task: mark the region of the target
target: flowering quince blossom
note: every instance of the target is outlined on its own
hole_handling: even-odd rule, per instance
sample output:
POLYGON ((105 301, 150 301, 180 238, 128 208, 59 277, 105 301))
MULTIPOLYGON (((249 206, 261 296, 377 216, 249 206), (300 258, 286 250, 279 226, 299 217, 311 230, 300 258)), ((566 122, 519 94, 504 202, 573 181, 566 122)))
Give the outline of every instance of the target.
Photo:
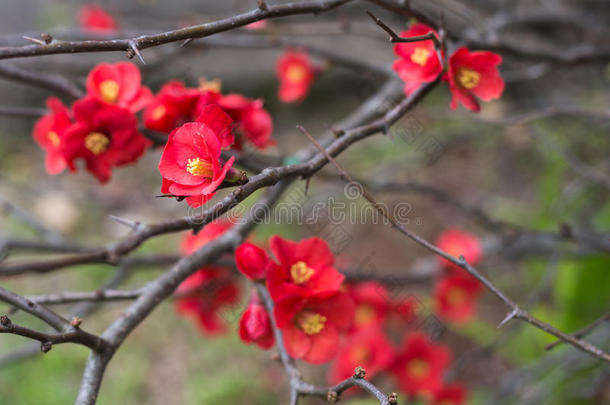
POLYGON ((370 281, 354 284, 356 285, 349 285, 347 291, 354 302, 355 306, 355 313, 354 322, 351 329, 355 330, 375 328, 385 320, 391 308, 391 302, 387 291, 384 286, 376 282, 370 281))
POLYGON ((411 396, 418 395, 428 396, 433 395, 442 387, 443 375, 451 359, 451 353, 446 347, 433 344, 426 335, 420 332, 415 332, 406 337, 401 349, 395 359, 391 368, 393 373, 402 389, 411 396))
POLYGON ((100 63, 90 72, 87 78, 86 88, 89 95, 97 98, 104 102, 126 108, 134 113, 144 108, 152 99, 152 93, 148 87, 141 85, 141 76, 140 71, 136 65, 130 62, 119 62, 114 64, 106 63, 100 63))
MULTIPOLYGON (((463 231, 457 228, 448 228, 438 236, 435 244, 442 250, 457 258, 463 256, 468 264, 475 266, 481 260, 482 254, 482 248, 478 238, 474 235, 463 231)), ((474 280, 479 288, 482 289, 482 285, 475 278, 460 267, 444 258, 438 256, 439 263, 447 270, 450 275, 457 275, 474 280)))
MULTIPOLYGON (((394 47, 394 52, 400 58, 393 63, 393 68, 401 79, 405 82, 405 93, 408 95, 422 84, 434 81, 442 71, 442 67, 437 54, 433 40, 426 40, 424 41, 397 43, 394 47)), ((409 29, 401 33, 401 37, 405 38, 419 36, 432 32, 438 36, 436 31, 424 24, 418 23, 412 25, 409 29)))
POLYGON ((78 14, 78 18, 79 26, 84 30, 102 34, 117 32, 117 24, 113 16, 111 15, 101 7, 95 4, 86 4, 81 7, 78 14))
POLYGON ((202 122, 195 122, 187 123, 178 128, 171 133, 163 151, 159 165, 159 169, 163 178, 161 193, 184 197, 190 206, 199 207, 213 196, 216 189, 221 185, 233 163, 234 157, 230 158, 223 166, 220 162, 221 146, 220 135, 231 130, 227 127, 221 128, 213 110, 208 110, 209 114, 214 116, 210 119, 211 127, 202 122))
POLYGON ((366 371, 367 378, 372 379, 380 372, 385 370, 390 364, 394 356, 394 350, 392 345, 381 331, 377 328, 371 327, 351 334, 345 339, 338 350, 337 357, 329 371, 327 380, 329 384, 333 385, 347 378, 351 377, 354 373, 354 369, 358 366, 362 366, 366 371))
POLYGON ((480 283, 474 278, 461 275, 452 275, 443 277, 436 283, 434 295, 435 299, 436 311, 441 317, 458 323, 462 323, 471 319, 476 309, 476 299, 481 292, 480 283))
POLYGON ((61 139, 60 149, 71 171, 76 171, 75 160, 81 158, 85 160, 87 169, 101 182, 109 181, 112 168, 136 161, 150 145, 150 141, 137 131, 137 118, 126 109, 107 104, 95 98, 89 96, 74 103, 73 110, 75 123, 66 129, 61 139))
POLYGON ((242 315, 239 324, 239 335, 242 341, 246 343, 256 343, 261 349, 268 349, 272 347, 275 341, 270 319, 266 310, 261 303, 256 292, 253 292, 249 305, 242 315))
POLYGON ((444 385, 440 390, 438 390, 431 401, 431 405, 464 405, 466 398, 466 391, 461 385, 455 384, 444 385))
POLYGON ((259 247, 251 243, 244 243, 235 249, 235 254, 236 264, 239 271, 251 280, 261 280, 265 279, 269 268, 276 264, 270 259, 265 251, 259 247))
POLYGON ((329 292, 314 294, 294 294, 286 296, 275 302, 274 314, 278 327, 282 329, 284 344, 288 353, 293 357, 315 364, 320 364, 330 361, 335 355, 339 345, 340 333, 348 329, 353 319, 354 307, 353 302, 346 293, 342 292, 329 293, 329 292))
POLYGON ((345 277, 333 267, 334 257, 327 244, 323 239, 313 237, 297 242, 290 241, 275 235, 270 238, 270 249, 280 264, 270 267, 267 277, 267 284, 271 297, 276 301, 285 296, 297 295, 305 296, 323 293, 333 293, 338 292, 345 277))
MULTIPOLYGON (((271 137, 273 129, 273 124, 271 116, 263 107, 263 101, 259 99, 250 99, 239 94, 229 94, 220 96, 218 103, 221 108, 228 113, 231 118, 236 121, 236 129, 239 134, 257 148, 262 149, 275 145, 275 141, 271 137)), ((242 139, 238 139, 234 147, 238 150, 242 148, 242 139)))
POLYGON ((456 109, 459 103, 463 104, 467 109, 477 112, 481 109, 474 95, 484 101, 488 101, 499 98, 502 94, 505 84, 498 70, 498 65, 503 61, 500 55, 487 51, 469 51, 466 47, 461 47, 449 58, 449 66, 448 77, 450 88, 452 95, 451 108, 456 109))
MULTIPOLYGON (((226 324, 218 314, 223 307, 237 304, 239 297, 239 289, 230 269, 218 266, 208 266, 200 269, 182 282, 176 291, 176 310, 183 315, 193 317, 203 332, 214 334, 220 333, 226 330, 226 324)), ((230 222, 222 220, 217 220, 208 224, 196 235, 189 232, 183 239, 181 243, 181 249, 184 254, 191 254, 201 247, 218 237, 232 226, 230 222)))
POLYGON ((306 97, 313 82, 315 75, 315 70, 310 62, 308 54, 304 52, 288 51, 277 61, 276 68, 276 73, 280 82, 280 86, 278 92, 278 96, 279 100, 285 103, 289 103, 301 101, 306 97))
POLYGON ((40 147, 46 151, 45 166, 47 173, 54 175, 59 173, 65 169, 67 165, 64 157, 61 151, 61 145, 64 132, 72 123, 69 115, 69 111, 58 98, 49 98, 46 103, 48 108, 51 112, 40 118, 35 124, 33 132, 33 137, 40 147))
POLYGON ((210 266, 198 270, 181 283, 176 292, 177 297, 176 306, 177 312, 183 315, 193 317, 203 332, 211 334, 218 334, 226 331, 226 323, 218 313, 224 307, 235 305, 239 299, 239 289, 229 269, 222 267, 210 266))
POLYGON ((181 81, 170 81, 163 86, 148 105, 144 112, 144 125, 150 129, 162 132, 170 132, 178 126, 190 121, 194 120, 194 109, 197 102, 202 94, 200 90, 192 88, 187 88, 181 81))

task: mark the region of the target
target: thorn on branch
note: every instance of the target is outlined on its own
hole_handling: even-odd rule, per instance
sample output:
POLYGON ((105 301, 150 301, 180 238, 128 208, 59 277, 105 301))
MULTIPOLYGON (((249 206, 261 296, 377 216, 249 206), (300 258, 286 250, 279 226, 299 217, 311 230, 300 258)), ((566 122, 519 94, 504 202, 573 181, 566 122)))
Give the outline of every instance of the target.
POLYGON ((124 218, 111 215, 110 214, 110 219, 120 224, 128 227, 134 230, 137 230, 141 224, 140 223, 140 222, 124 218))
POLYGON ((355 368, 354 375, 353 377, 357 379, 361 379, 365 377, 366 373, 366 370, 361 366, 359 366, 355 368))
POLYGON ((518 307, 515 307, 500 323, 497 327, 498 329, 502 327, 507 323, 514 318, 519 314, 520 310, 518 307))
POLYGON ((187 39, 183 41, 180 45, 180 48, 182 48, 186 46, 193 41, 193 38, 187 38, 187 39))
POLYGON ((28 36, 23 36, 24 39, 31 41, 39 45, 43 45, 43 46, 47 44, 48 43, 43 40, 36 39, 28 36))
POLYGON ((130 59, 137 55, 140 60, 143 64, 146 64, 140 52, 136 43, 134 42, 130 42, 129 47, 127 50, 127 57, 130 59))
POLYGON ((45 341, 47 342, 42 342, 40 348, 41 352, 46 354, 47 353, 52 349, 52 343, 49 341, 45 341))

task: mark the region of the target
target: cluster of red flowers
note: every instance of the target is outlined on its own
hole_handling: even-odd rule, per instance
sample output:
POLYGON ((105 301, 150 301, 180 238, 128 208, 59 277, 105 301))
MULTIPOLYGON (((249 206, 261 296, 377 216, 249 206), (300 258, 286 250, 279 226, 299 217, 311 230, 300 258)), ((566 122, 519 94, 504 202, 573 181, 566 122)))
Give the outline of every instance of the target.
MULTIPOLYGON (((271 259, 264 250, 250 243, 242 244, 235 252, 238 269, 250 279, 261 281, 265 279, 271 298, 274 303, 274 321, 283 333, 284 344, 290 356, 316 364, 328 362, 334 356, 339 345, 340 335, 350 327, 353 319, 353 301, 341 288, 344 278, 333 265, 334 257, 324 240, 316 237, 310 238, 297 243, 274 235, 269 241, 270 248, 277 262, 271 259)), ((261 322, 257 317, 256 322, 251 319, 253 313, 262 314, 260 309, 245 312, 241 322, 240 335, 245 342, 255 342, 262 347, 270 346, 269 341, 260 342, 269 337, 269 321, 261 322)), ((260 308, 260 303, 254 299, 252 307, 260 308)))
MULTIPOLYGON (((465 47, 461 47, 450 56, 448 64, 448 72, 443 75, 443 80, 448 81, 452 95, 451 108, 455 110, 460 102, 468 109, 472 111, 480 111, 480 106, 475 96, 484 101, 489 101, 500 97, 504 89, 504 81, 499 74, 498 65, 502 62, 502 58, 497 54, 487 51, 471 51, 465 47)), ((399 43, 393 48, 399 59, 394 62, 393 68, 405 83, 404 91, 408 95, 422 84, 434 81, 444 70, 432 40, 424 40, 415 42, 399 43)), ((431 32, 438 35, 431 27, 421 23, 415 23, 400 35, 405 38, 424 35, 431 32)), ((444 59, 444 54, 439 56, 444 59)))
MULTIPOLYGON (((455 264, 439 257, 439 262, 443 270, 436 284, 434 293, 437 314, 443 318, 459 324, 470 320, 476 311, 476 301, 483 291, 482 285, 477 279, 455 264)), ((482 251, 478 238, 457 228, 448 228, 438 238, 435 245, 455 257, 463 256, 470 265, 476 265, 482 257, 482 251)))
POLYGON ((76 170, 75 161, 81 159, 85 161, 86 167, 101 183, 110 180, 112 168, 136 161, 150 145, 150 141, 139 132, 137 119, 134 113, 143 107, 151 95, 150 90, 141 85, 140 71, 132 63, 122 62, 113 65, 104 62, 91 71, 87 79, 87 95, 73 104, 71 109, 66 108, 57 98, 48 98, 47 103, 50 113, 41 118, 34 127, 34 138, 46 152, 46 168, 49 174, 57 174, 67 167, 72 171, 76 170))
POLYGON ((192 206, 199 206, 210 198, 223 181, 231 179, 232 158, 223 163, 220 158, 221 150, 233 147, 241 150, 245 138, 256 148, 263 148, 274 144, 271 135, 273 125, 270 114, 262 108, 262 100, 253 100, 239 94, 221 95, 218 82, 203 82, 200 88, 188 88, 178 81, 170 81, 155 95, 141 83, 141 74, 136 65, 128 62, 100 63, 88 74, 86 85, 87 95, 74 103, 70 110, 57 99, 51 98, 46 102, 50 112, 37 122, 34 129, 34 138, 46 152, 46 167, 49 174, 57 174, 67 167, 72 171, 76 170, 75 160, 83 159, 87 168, 101 183, 110 180, 112 168, 136 161, 152 143, 139 132, 137 113, 144 109, 144 127, 170 133, 158 167, 163 179, 161 193, 183 198, 192 206))
MULTIPOLYGON (((222 311, 233 307, 239 302, 239 289, 234 270, 224 267, 215 265, 201 268, 182 282, 176 291, 176 308, 179 314, 192 317, 203 333, 213 335, 223 333, 227 328, 227 321, 222 315, 222 311)), ((230 222, 215 221, 205 226, 196 236, 190 233, 183 238, 181 249, 184 254, 190 254, 218 237, 232 226, 230 222)))

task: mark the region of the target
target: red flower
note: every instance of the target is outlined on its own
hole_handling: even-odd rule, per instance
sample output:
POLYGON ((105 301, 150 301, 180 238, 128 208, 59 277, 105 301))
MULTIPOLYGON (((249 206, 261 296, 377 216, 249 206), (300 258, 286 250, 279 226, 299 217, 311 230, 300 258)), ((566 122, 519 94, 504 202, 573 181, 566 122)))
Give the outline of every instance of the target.
POLYGON ((185 254, 189 255, 193 253, 202 246, 218 237, 234 225, 226 219, 217 219, 205 225, 202 230, 195 234, 190 232, 183 237, 181 244, 181 251, 185 254))
POLYGON ((239 271, 251 280, 261 280, 265 278, 270 267, 275 265, 264 250, 254 244, 248 243, 244 243, 235 249, 235 256, 236 264, 239 271))
POLYGON ((271 267, 267 275, 267 285, 272 298, 276 301, 285 296, 292 295, 306 296, 318 293, 333 293, 338 291, 345 277, 333 267, 334 258, 326 242, 322 239, 314 237, 298 242, 289 241, 275 235, 270 238, 270 248, 275 257, 279 261, 279 265, 271 267))
MULTIPOLYGON (((463 231, 457 228, 448 228, 440 234, 436 241, 436 245, 442 250, 457 258, 463 256, 468 264, 474 266, 480 261, 482 254, 482 248, 478 238, 474 235, 463 231)), ((465 270, 453 263, 439 256, 440 264, 449 270, 450 274, 454 274, 472 277, 465 270)))
MULTIPOLYGON (((231 157, 222 167, 219 160, 221 152, 221 141, 218 136, 231 129, 219 127, 214 117, 209 120, 215 125, 209 126, 201 122, 186 123, 172 132, 169 136, 168 141, 163 151, 159 165, 159 169, 163 178, 161 192, 178 196, 185 196, 188 204, 194 207, 198 207, 211 198, 218 187, 223 181, 235 158, 231 157)), ((205 118, 200 117, 204 122, 205 118)))
POLYGON ((88 74, 86 87, 88 94, 97 98, 107 103, 116 105, 128 109, 132 112, 136 112, 144 108, 152 99, 152 93, 148 87, 141 85, 141 75, 139 69, 135 64, 128 62, 119 62, 114 64, 106 63, 100 63, 88 74))
MULTIPOLYGON (((434 81, 442 71, 442 67, 437 54, 433 40, 420 41, 405 43, 399 43, 395 45, 394 50, 399 59, 394 62, 393 68, 402 80, 406 82, 405 91, 408 94, 424 83, 434 81)), ((411 37, 424 35, 430 32, 437 34, 432 28, 420 23, 415 23, 408 30, 401 33, 401 37, 411 37)))
POLYGON ((46 151, 45 165, 47 173, 54 175, 59 173, 66 168, 66 162, 61 150, 61 145, 65 130, 71 125, 68 109, 62 103, 58 98, 49 98, 46 103, 48 108, 51 112, 45 115, 36 122, 33 132, 33 137, 40 147, 46 151))
POLYGON ((303 100, 307 95, 315 77, 315 72, 314 68, 311 64, 307 53, 303 52, 288 51, 277 61, 276 68, 276 73, 280 82, 280 87, 278 91, 278 96, 279 100, 285 103, 289 103, 303 100))
POLYGON ((435 287, 435 296, 436 312, 442 317, 455 322, 460 323, 468 321, 473 315, 476 309, 476 299, 481 291, 479 281, 472 277, 465 277, 461 274, 441 278, 437 283, 435 287))
POLYGON ((266 310, 260 302, 257 294, 253 292, 249 305, 241 317, 239 325, 239 335, 242 341, 248 344, 255 343, 263 349, 269 349, 274 345, 275 341, 273 332, 268 314, 266 310))
POLYGON ((194 109, 197 102, 202 95, 201 90, 185 87, 183 83, 178 81, 170 81, 162 87, 159 92, 149 104, 144 112, 144 125, 150 129, 163 132, 170 132, 178 126, 194 119, 194 109))
POLYGON ((437 392, 432 400, 431 405, 461 405, 465 403, 466 397, 466 391, 461 385, 455 384, 449 384, 451 385, 446 385, 437 392))
POLYGON ((388 293, 384 286, 376 282, 368 281, 349 286, 348 293, 355 303, 355 312, 354 323, 352 327, 354 330, 374 328, 385 320, 390 309, 391 303, 388 293))
POLYGON ((289 354, 293 357, 315 364, 321 364, 330 360, 335 356, 339 343, 339 333, 348 329, 353 319, 354 304, 347 294, 342 292, 332 294, 324 293, 311 296, 293 295, 288 296, 276 302, 274 313, 278 327, 282 329, 284 343, 289 354))
POLYGON ((81 29, 104 34, 105 33, 114 33, 117 29, 117 24, 113 16, 111 15, 98 5, 94 4, 86 4, 81 7, 78 14, 78 19, 81 29))
POLYGON ((479 111, 480 107, 474 95, 484 101, 488 101, 499 98, 502 94, 505 85, 504 81, 500 75, 497 67, 502 61, 501 55, 486 51, 478 51, 470 52, 466 47, 461 47, 449 58, 449 68, 448 75, 451 93, 453 97, 451 103, 451 108, 455 110, 460 102, 468 109, 472 111, 479 111))
POLYGON ((92 97, 87 97, 74 103, 73 108, 75 123, 65 130, 61 143, 61 151, 64 155, 68 166, 72 172, 76 170, 74 162, 78 157, 84 159, 88 170, 101 182, 105 182, 110 179, 111 169, 116 166, 121 166, 136 161, 150 144, 150 141, 137 131, 137 118, 126 109, 106 104, 92 97))
MULTIPOLYGON (((228 113, 237 123, 236 129, 244 138, 250 142, 257 148, 262 149, 275 144, 275 140, 271 139, 273 124, 270 114, 263 108, 263 103, 261 99, 253 100, 245 97, 239 94, 229 94, 221 96, 218 100, 218 103, 222 109, 228 113)), ((236 149, 241 149, 241 141, 239 138, 235 144, 236 149)))
POLYGON ((440 389, 442 385, 443 375, 451 359, 451 353, 446 347, 433 344, 425 334, 419 332, 408 335, 403 344, 401 352, 396 357, 392 369, 393 372, 403 390, 410 395, 432 395, 440 389))
POLYGON ((239 299, 239 290, 231 275, 231 271, 225 268, 209 266, 199 270, 182 282, 176 291, 177 298, 176 309, 180 314, 193 317, 204 333, 217 334, 226 331, 226 322, 219 313, 224 307, 235 305, 239 299))
POLYGON ((380 372, 385 370, 390 364, 394 356, 394 350, 392 345, 381 331, 377 328, 367 328, 350 335, 341 345, 338 351, 337 357, 333 365, 329 371, 328 382, 333 385, 343 380, 352 376, 356 367, 361 365, 366 371, 366 375, 368 379, 372 379, 380 372))

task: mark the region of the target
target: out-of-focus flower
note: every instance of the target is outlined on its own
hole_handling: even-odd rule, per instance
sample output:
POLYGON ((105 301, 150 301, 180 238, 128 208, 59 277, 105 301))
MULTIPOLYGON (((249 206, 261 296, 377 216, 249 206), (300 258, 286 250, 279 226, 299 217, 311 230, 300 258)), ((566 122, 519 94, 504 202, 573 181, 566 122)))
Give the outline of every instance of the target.
POLYGON ((279 100, 285 103, 301 101, 306 97, 313 82, 315 75, 315 70, 309 59, 309 55, 305 52, 287 51, 277 62, 276 71, 280 84, 278 95, 279 100))
POLYGON ((80 9, 78 15, 78 22, 81 29, 89 31, 103 34, 116 32, 118 28, 117 24, 113 16, 110 14, 100 6, 95 4, 85 4, 80 9))

